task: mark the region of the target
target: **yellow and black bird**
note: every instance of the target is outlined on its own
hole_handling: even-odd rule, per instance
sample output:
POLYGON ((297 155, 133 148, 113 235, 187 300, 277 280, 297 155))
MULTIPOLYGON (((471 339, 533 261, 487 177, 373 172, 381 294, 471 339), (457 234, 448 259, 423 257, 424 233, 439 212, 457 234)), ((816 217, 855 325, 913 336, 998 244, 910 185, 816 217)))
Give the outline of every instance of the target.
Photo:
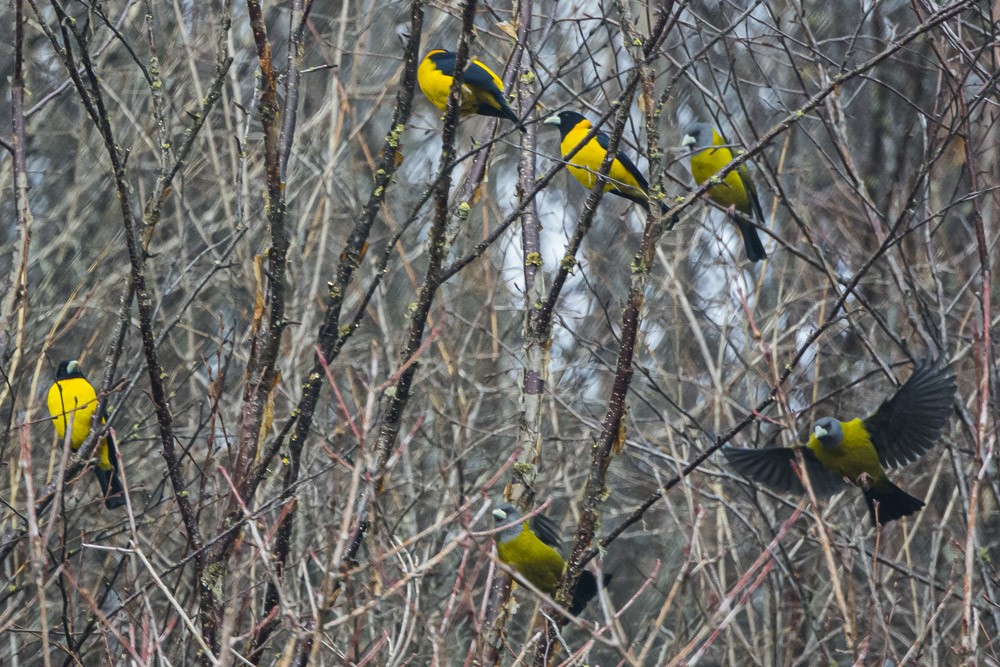
POLYGON ((947 365, 929 360, 919 363, 905 384, 869 417, 843 421, 828 417, 817 420, 803 447, 749 450, 727 447, 722 450, 731 466, 748 478, 782 492, 801 494, 806 491, 790 464, 796 460, 796 451, 801 451, 810 482, 817 497, 827 497, 851 485, 862 488, 873 523, 886 523, 914 513, 923 508, 924 503, 890 482, 884 469, 898 467, 914 461, 932 448, 948 420, 956 387, 955 380, 947 365))
MULTIPOLYGON (((565 567, 565 560, 556 549, 562 548, 557 526, 545 516, 537 515, 529 521, 518 522, 523 516, 512 504, 503 503, 491 511, 497 526, 508 526, 495 534, 498 558, 519 572, 523 577, 537 588, 551 596, 555 595, 565 567)), ((591 572, 583 570, 574 590, 569 612, 577 616, 598 593, 598 581, 591 572)), ((609 574, 604 577, 602 586, 606 587, 613 576, 609 574)))
MULTIPOLYGON (((605 186, 605 191, 632 201, 649 211, 648 182, 628 156, 620 149, 611 163, 605 186)), ((598 131, 565 165, 572 175, 588 190, 593 189, 610 144, 610 138, 606 133, 598 131)), ((564 111, 545 119, 542 123, 558 126, 561 137, 560 151, 564 158, 576 148, 593 128, 592 123, 581 114, 571 111, 564 111)), ((661 202, 661 209, 664 213, 670 208, 661 202)), ((675 224, 677 220, 675 215, 670 224, 675 224)))
MULTIPOLYGON (((504 85, 500 78, 484 64, 478 60, 472 59, 466 68, 462 80, 462 92, 460 110, 461 115, 480 115, 510 120, 524 133, 525 128, 504 97, 504 85)), ((417 74, 418 84, 428 100, 442 111, 445 111, 455 72, 456 54, 442 49, 433 49, 427 53, 418 68, 417 74)))
MULTIPOLYGON (((746 163, 742 163, 739 167, 728 173, 718 184, 711 186, 707 192, 712 200, 729 210, 729 214, 741 231, 747 257, 752 263, 762 260, 767 256, 757 231, 751 220, 756 219, 760 224, 764 224, 764 217, 755 188, 750 178, 746 163), (734 215, 737 210, 746 217, 734 215)), ((699 187, 735 158, 725 138, 711 126, 705 123, 695 123, 689 127, 682 140, 682 146, 691 149, 690 166, 693 177, 699 187)))
MULTIPOLYGON (((66 431, 70 430, 70 444, 73 451, 78 450, 86 440, 90 430, 93 415, 98 406, 98 400, 94 387, 87 381, 76 359, 60 362, 55 377, 55 382, 49 390, 47 400, 48 408, 61 444, 66 437, 66 431)), ((113 437, 109 431, 96 450, 96 464, 94 470, 99 481, 106 507, 112 510, 125 504, 124 490, 118 472, 118 465, 113 437)))

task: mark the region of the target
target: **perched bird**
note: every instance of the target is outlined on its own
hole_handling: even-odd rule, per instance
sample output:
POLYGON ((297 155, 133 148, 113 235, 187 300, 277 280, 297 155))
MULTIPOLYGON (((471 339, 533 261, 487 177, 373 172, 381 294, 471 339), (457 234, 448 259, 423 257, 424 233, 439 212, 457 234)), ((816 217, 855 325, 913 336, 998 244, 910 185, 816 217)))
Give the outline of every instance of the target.
MULTIPOLYGON (((73 451, 77 451, 86 440, 89 433, 93 414, 99 405, 94 387, 87 381, 76 359, 60 362, 55 377, 55 382, 49 390, 47 398, 48 407, 57 434, 61 442, 66 438, 67 427, 70 429, 70 444, 73 451)), ((107 508, 114 509, 125 504, 124 490, 119 475, 114 439, 109 432, 96 449, 97 462, 94 470, 98 479, 107 508)))
MULTIPOLYGON (((630 200, 649 210, 648 183, 636 166, 626 154, 619 150, 610 166, 605 187, 605 191, 630 200)), ((593 188, 610 144, 610 137, 605 132, 597 132, 569 161, 566 166, 572 175, 588 190, 593 188)), ((561 137, 560 153, 565 157, 575 149, 593 128, 592 123, 581 114, 571 111, 564 111, 545 119, 542 123, 558 126, 561 137)), ((661 211, 666 212, 669 207, 661 203, 661 211)), ((675 224, 677 220, 675 215, 670 224, 675 224)))
MULTIPOLYGON (((708 194, 711 199, 729 210, 729 214, 741 231, 747 257, 752 263, 766 258, 766 253, 757 231, 749 219, 755 219, 763 225, 764 216, 753 184, 749 177, 747 166, 743 163, 724 177, 720 183, 709 188, 708 194), (734 211, 740 211, 746 218, 735 216, 734 211)), ((734 159, 733 152, 728 148, 726 139, 707 123, 695 123, 689 127, 682 140, 682 146, 691 148, 690 161, 691 172, 697 184, 701 185, 734 159)))
MULTIPOLYGON (((557 526, 547 517, 536 515, 530 522, 524 521, 505 528, 495 535, 499 560, 517 570, 523 577, 539 589, 551 596, 555 595, 565 567, 565 559, 555 550, 561 547, 557 526)), ((569 610, 571 614, 578 615, 598 593, 598 581, 591 572, 583 570, 576 585, 569 610)), ((502 503, 491 512, 498 527, 519 521, 523 515, 510 503, 502 503)), ((605 575, 602 586, 607 586, 613 575, 605 575)))
POLYGON ((874 524, 883 524, 917 512, 925 504, 889 481, 884 469, 898 467, 916 460, 933 446, 948 420, 956 387, 954 376, 946 365, 928 359, 919 364, 905 384, 869 417, 843 421, 828 417, 817 420, 803 447, 750 450, 727 447, 722 450, 731 466, 746 477, 782 492, 801 494, 806 491, 790 465, 796 458, 796 451, 801 451, 810 482, 817 497, 827 497, 851 485, 861 487, 874 524))
MULTIPOLYGON (((512 122, 524 133, 525 128, 504 97, 504 86, 500 78, 482 62, 472 59, 466 68, 462 81, 462 92, 460 110, 461 115, 471 115, 475 114, 506 119, 512 122)), ((428 100, 442 111, 445 111, 455 72, 456 53, 435 48, 427 53, 418 68, 417 74, 418 84, 428 100)))

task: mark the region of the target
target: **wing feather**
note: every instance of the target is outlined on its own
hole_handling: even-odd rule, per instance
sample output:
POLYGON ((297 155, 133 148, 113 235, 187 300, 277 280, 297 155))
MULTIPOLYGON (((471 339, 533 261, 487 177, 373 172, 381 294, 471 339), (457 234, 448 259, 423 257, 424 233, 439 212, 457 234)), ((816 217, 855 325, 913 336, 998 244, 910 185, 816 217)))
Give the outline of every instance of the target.
POLYGON ((950 417, 956 388, 955 377, 946 363, 928 358, 919 363, 910 377, 894 395, 880 405, 874 414, 864 420, 864 425, 879 455, 882 466, 893 468, 913 462, 933 447, 950 417))
MULTIPOLYGON (((648 192, 648 183, 643 175, 629 157, 623 152, 619 150, 616 155, 617 159, 637 182, 639 186, 644 192, 648 192)), ((605 132, 598 132, 596 139, 598 143, 606 152, 610 145, 610 138, 605 132)))
POLYGON ((746 477, 780 492, 804 495, 805 489, 792 467, 791 463, 796 460, 796 451, 801 451, 805 462, 805 467, 814 491, 818 497, 827 497, 844 489, 847 485, 843 479, 828 471, 808 448, 799 447, 791 448, 738 449, 725 446, 722 451, 731 467, 746 477))
POLYGON ((539 514, 531 519, 531 529, 542 542, 551 547, 558 550, 562 548, 559 528, 553 520, 543 515, 539 514))

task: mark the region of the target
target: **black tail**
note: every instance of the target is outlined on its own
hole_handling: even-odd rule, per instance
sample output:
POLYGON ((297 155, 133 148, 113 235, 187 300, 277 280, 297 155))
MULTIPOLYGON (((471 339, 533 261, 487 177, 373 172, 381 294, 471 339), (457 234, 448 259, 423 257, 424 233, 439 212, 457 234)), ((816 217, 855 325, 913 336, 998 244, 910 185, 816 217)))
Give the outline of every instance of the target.
POLYGON ((497 117, 506 119, 512 122, 522 133, 526 133, 526 129, 516 114, 506 101, 502 94, 497 94, 492 97, 499 104, 500 109, 494 109, 486 103, 480 103, 478 113, 482 115, 497 117))
POLYGON ((124 489, 119 475, 116 448, 113 438, 109 433, 106 439, 109 460, 111 464, 111 468, 107 470, 100 469, 99 464, 93 468, 98 479, 105 501, 106 508, 115 509, 126 504, 124 489))
POLYGON ((747 257, 751 262, 756 262, 765 259, 767 256, 762 242, 758 234, 756 227, 749 223, 744 221, 738 221, 739 226, 741 231, 747 257))
MULTIPOLYGON (((569 610, 571 614, 576 615, 580 614, 585 608, 591 599, 597 596, 599 589, 596 578, 591 572, 584 570, 579 578, 573 593, 573 599, 569 610)), ((612 574, 606 574, 600 587, 607 587, 613 576, 612 574)))
POLYGON ((902 517, 911 515, 924 507, 924 502, 910 495, 887 480, 878 483, 878 487, 870 488, 864 491, 865 498, 873 524, 886 524, 902 517))

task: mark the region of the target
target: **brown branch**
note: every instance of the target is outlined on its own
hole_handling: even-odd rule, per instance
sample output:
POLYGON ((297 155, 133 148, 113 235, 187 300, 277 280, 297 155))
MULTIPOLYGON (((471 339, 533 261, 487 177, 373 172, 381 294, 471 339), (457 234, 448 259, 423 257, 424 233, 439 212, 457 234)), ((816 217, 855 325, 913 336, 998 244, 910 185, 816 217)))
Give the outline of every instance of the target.
MULTIPOLYGON (((370 231, 398 165, 396 158, 403 130, 409 117, 416 84, 417 59, 423 23, 423 2, 419 0, 412 3, 410 34, 405 53, 404 77, 399 91, 391 129, 385 140, 373 190, 364 209, 341 254, 336 281, 329 286, 324 319, 319 331, 313 367, 304 385, 301 400, 255 468, 249 472, 241 491, 248 497, 255 493, 271 462, 289 434, 289 459, 282 492, 282 499, 291 499, 298 486, 301 456, 323 384, 323 368, 339 348, 339 321, 344 297, 362 258, 370 231)), ((291 534, 296 510, 294 505, 278 524, 274 557, 277 576, 281 579, 291 546, 291 534)), ((249 659, 256 664, 263 657, 263 649, 276 628, 278 621, 276 616, 254 631, 249 644, 249 659)), ((269 582, 265 597, 265 616, 269 615, 280 601, 278 587, 269 582)), ((232 545, 231 539, 220 544, 227 551, 232 545)), ((352 543, 359 547, 362 540, 356 538, 352 543)))
POLYGON ((24 344, 30 238, 33 219, 28 195, 29 186, 27 165, 24 104, 25 94, 24 63, 24 13, 23 0, 14 2, 14 70, 11 82, 11 111, 12 125, 11 150, 13 157, 13 187, 16 229, 8 236, 13 241, 7 249, 0 250, 0 257, 8 256, 7 271, 0 284, 0 312, 5 314, 0 334, 0 367, 5 367, 5 386, 0 396, 9 392, 11 403, 4 440, 0 453, 5 452, 9 441, 10 427, 16 407, 16 396, 6 376, 15 376, 24 344))
MULTIPOLYGON (((548 336, 535 325, 536 306, 544 296, 544 285, 541 275, 541 227, 534 195, 525 202, 525 195, 531 191, 536 181, 536 163, 537 127, 536 123, 526 123, 518 163, 518 191, 521 207, 521 230, 523 265, 522 269, 525 284, 524 315, 525 340, 523 346, 523 360, 520 431, 521 455, 504 495, 526 510, 534 498, 534 473, 542 452, 542 421, 543 399, 550 361, 548 336)), ((499 665, 504 630, 507 619, 507 606, 513 579, 505 572, 495 577, 480 627, 474 643, 479 665, 499 665)), ((514 8, 517 21, 517 39, 509 70, 512 81, 517 80, 518 97, 524 100, 525 87, 519 76, 526 55, 530 48, 532 33, 533 0, 519 0, 514 8)))
POLYGON ((313 4, 311 0, 293 0, 289 17, 289 37, 287 47, 287 60, 285 76, 284 101, 284 109, 279 148, 281 178, 285 178, 296 126, 299 93, 300 89, 299 82, 304 54, 304 30, 313 4))
MULTIPOLYGON (((626 408, 626 399, 633 374, 633 359, 646 286, 655 260, 656 244, 663 230, 663 218, 658 206, 650 206, 639 250, 631 265, 631 284, 626 304, 623 310, 620 343, 612 389, 599 435, 593 445, 590 468, 584 490, 583 502, 575 540, 555 599, 560 602, 571 599, 584 564, 586 552, 594 537, 599 519, 599 507, 606 496, 606 472, 613 456, 619 451, 622 438, 621 425, 626 408)), ((633 96, 640 83, 647 89, 650 85, 651 72, 646 65, 640 65, 632 75, 618 107, 618 115, 600 173, 606 175, 615 156, 633 96)), ((566 617, 561 615, 547 623, 545 635, 536 648, 534 663, 537 667, 545 665, 554 653, 559 626, 566 623, 566 617)), ((654 54, 667 35, 667 26, 671 24, 672 9, 672 4, 662 10, 644 46, 640 62, 654 54)), ((604 190, 604 184, 599 176, 581 215, 580 226, 588 225, 596 211, 587 207, 596 206, 604 190)), ((647 117, 646 127, 650 155, 658 155, 658 112, 653 110, 647 117)), ((623 24, 630 23, 624 2, 617 5, 623 24)), ((557 295, 555 283, 550 295, 549 318, 557 295)), ((654 176, 659 179, 663 166, 656 160, 654 176)))
MULTIPOLYGON (((170 477, 187 536, 189 548, 197 553, 201 551, 202 541, 195 514, 177 463, 171 415, 163 379, 167 376, 160 367, 153 329, 152 302, 147 289, 145 259, 137 238, 137 225, 132 213, 128 181, 122 153, 116 142, 95 69, 84 41, 76 31, 75 25, 57 0, 52 0, 63 36, 62 50, 57 40, 52 44, 57 52, 64 55, 63 61, 85 106, 100 132, 109 158, 122 216, 131 272, 131 279, 138 305, 141 339, 160 436, 161 452, 171 472, 170 477), (74 39, 80 48, 81 63, 88 80, 86 85, 77 70, 72 57, 72 43, 74 39)), ((199 556, 195 561, 195 575, 199 585, 203 629, 210 644, 215 650, 216 636, 210 613, 215 608, 216 598, 211 588, 203 579, 205 560, 199 556)), ((50 41, 55 38, 33 0, 29 0, 50 41)), ((91 438, 95 438, 100 429, 91 428, 91 438)))
MULTIPOLYGON (((462 31, 456 53, 455 72, 445 112, 441 156, 439 162, 440 176, 435 191, 435 212, 428 238, 429 262, 416 304, 412 311, 405 345, 399 357, 401 365, 407 364, 417 353, 421 346, 424 332, 437 289, 443 282, 443 266, 449 247, 445 238, 450 217, 449 198, 451 186, 451 173, 455 164, 455 142, 459 117, 462 80, 469 57, 469 42, 473 33, 473 24, 477 0, 464 0, 462 14, 462 31)), ((409 400, 411 384, 419 365, 411 363, 400 375, 392 391, 385 394, 388 398, 375 447, 375 458, 369 462, 368 469, 373 478, 373 488, 377 484, 396 442, 404 410, 409 400)), ((459 216, 463 209, 459 206, 459 216)))

